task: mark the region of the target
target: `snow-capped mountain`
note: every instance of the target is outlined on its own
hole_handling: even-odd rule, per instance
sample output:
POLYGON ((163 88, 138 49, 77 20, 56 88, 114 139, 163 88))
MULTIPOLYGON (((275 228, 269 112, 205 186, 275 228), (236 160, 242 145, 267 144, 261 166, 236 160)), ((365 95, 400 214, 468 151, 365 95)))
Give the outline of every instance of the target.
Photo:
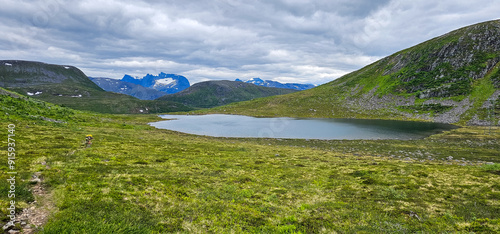
POLYGON ((151 88, 164 92, 168 94, 176 93, 190 87, 190 83, 189 83, 188 79, 183 76, 174 74, 168 74, 162 72, 156 76, 157 75, 148 74, 142 78, 136 77, 135 78, 129 75, 125 75, 121 80, 124 81, 144 86, 144 87, 151 88))
POLYGON ((144 100, 153 100, 159 97, 166 95, 167 93, 151 88, 147 88, 140 85, 120 80, 102 77, 89 77, 93 82, 106 91, 115 92, 125 94, 144 100))
POLYGON ((300 90, 304 90, 309 89, 315 87, 315 85, 311 84, 288 83, 284 84, 276 81, 268 80, 263 80, 259 78, 255 78, 245 81, 238 79, 235 80, 238 81, 248 83, 250 83, 261 86, 268 87, 282 88, 289 89, 300 90))

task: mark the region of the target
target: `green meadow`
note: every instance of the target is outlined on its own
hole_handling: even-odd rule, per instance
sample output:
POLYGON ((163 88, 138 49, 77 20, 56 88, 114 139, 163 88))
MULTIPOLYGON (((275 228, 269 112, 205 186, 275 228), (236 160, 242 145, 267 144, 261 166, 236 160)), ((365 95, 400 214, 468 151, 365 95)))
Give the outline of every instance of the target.
MULTIPOLYGON (((8 222, 9 192, 7 155, 8 125, 15 124, 16 213, 31 206, 48 212, 48 222, 41 227, 30 226, 42 233, 416 233, 500 233, 500 129, 496 127, 464 127, 419 140, 331 140, 217 138, 191 135, 150 127, 147 123, 161 120, 155 115, 109 115, 75 111, 38 101, 2 95, 1 110, 9 115, 2 115, 2 177, 0 181, 0 204, 3 224, 8 222), (82 144, 87 134, 95 136, 91 148, 84 148, 82 144), (42 195, 33 194, 32 188, 41 184, 45 191, 42 195), (42 181, 38 182, 31 180, 37 174, 42 181)), ((18 222, 15 229, 27 229, 18 222)))

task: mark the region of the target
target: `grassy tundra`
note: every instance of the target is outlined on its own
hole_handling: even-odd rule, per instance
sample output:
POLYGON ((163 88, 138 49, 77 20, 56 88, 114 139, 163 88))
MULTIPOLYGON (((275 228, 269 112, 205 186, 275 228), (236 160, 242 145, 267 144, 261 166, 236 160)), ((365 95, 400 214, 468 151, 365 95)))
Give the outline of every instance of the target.
MULTIPOLYGON (((2 145, 3 157, 7 158, 8 124, 15 124, 16 211, 19 216, 22 210, 33 207, 46 213, 49 221, 42 227, 16 222, 16 229, 37 229, 44 233, 325 233, 340 232, 393 233, 424 232, 500 232, 500 128, 464 127, 420 140, 379 140, 329 141, 315 140, 220 138, 197 136, 152 128, 146 124, 160 119, 154 115, 106 115, 75 111, 31 99, 1 95, 1 109, 9 115, 1 115, 3 134, 2 145), (87 133, 94 136, 92 148, 83 148, 81 144, 87 133), (37 194, 33 189, 41 186, 45 192, 37 194), (41 182, 31 179, 37 174, 41 182)), ((0 204, 3 222, 8 223, 9 201, 8 163, 4 160, 0 185, 0 204)))

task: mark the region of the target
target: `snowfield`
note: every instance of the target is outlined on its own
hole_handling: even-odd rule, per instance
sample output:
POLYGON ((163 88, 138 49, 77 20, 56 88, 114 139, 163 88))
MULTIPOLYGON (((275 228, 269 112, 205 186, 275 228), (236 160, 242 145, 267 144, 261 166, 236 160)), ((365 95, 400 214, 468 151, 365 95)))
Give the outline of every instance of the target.
POLYGON ((166 85, 175 84, 176 82, 177 81, 171 78, 163 78, 165 79, 160 79, 155 81, 155 83, 156 81, 155 86, 160 85, 166 85))

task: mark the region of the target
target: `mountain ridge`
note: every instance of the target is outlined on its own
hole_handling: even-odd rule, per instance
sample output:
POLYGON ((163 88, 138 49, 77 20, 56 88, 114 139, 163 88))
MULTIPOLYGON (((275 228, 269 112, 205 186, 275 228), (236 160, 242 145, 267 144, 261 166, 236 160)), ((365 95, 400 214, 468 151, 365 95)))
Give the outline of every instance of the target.
POLYGON ((137 77, 133 77, 129 75, 125 74, 121 81, 129 82, 131 83, 140 85, 147 88, 151 88, 170 94, 178 92, 190 87, 189 80, 185 77, 181 75, 171 74, 167 74, 161 71, 157 76, 150 74, 148 74, 141 78, 137 77))

